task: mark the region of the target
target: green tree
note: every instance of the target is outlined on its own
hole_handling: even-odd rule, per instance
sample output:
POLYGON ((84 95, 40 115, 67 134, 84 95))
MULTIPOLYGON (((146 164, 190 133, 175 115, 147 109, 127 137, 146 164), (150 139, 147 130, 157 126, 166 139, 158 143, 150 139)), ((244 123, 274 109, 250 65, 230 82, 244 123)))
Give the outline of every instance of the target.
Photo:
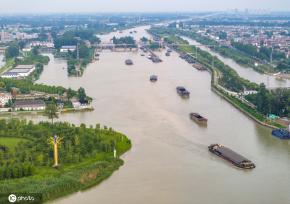
POLYGON ((87 96, 85 92, 85 89, 81 87, 78 89, 78 98, 80 103, 86 103, 87 101, 87 96))
POLYGON ((17 57, 19 54, 19 45, 16 43, 11 43, 13 44, 9 45, 5 52, 5 55, 6 59, 17 57))
POLYGON ((58 118, 58 112, 57 107, 55 103, 49 103, 46 107, 45 111, 45 115, 50 119, 51 119, 53 125, 53 122, 54 118, 58 118))
POLYGON ((32 54, 35 55, 39 55, 39 47, 37 46, 35 47, 33 47, 32 50, 32 54))
POLYGON ((69 100, 75 95, 74 91, 70 88, 68 89, 66 95, 67 93, 67 99, 69 100))

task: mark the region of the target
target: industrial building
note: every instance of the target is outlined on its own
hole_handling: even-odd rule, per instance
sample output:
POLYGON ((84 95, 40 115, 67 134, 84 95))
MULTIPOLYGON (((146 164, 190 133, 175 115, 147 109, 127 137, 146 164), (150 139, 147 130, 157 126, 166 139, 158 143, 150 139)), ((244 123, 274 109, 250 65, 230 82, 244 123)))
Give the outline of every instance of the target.
POLYGON ((7 78, 24 78, 30 75, 35 69, 35 65, 19 65, 14 68, 8 71, 1 75, 3 76, 0 77, 7 78))

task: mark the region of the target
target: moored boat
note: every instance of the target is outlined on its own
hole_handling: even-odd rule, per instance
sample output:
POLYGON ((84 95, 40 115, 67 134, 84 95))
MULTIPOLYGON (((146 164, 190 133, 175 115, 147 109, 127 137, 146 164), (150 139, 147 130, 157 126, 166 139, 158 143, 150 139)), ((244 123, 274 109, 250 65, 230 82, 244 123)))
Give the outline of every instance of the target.
POLYGON ((158 76, 156 75, 151 75, 150 78, 151 83, 152 82, 156 82, 158 80, 158 76))
POLYGON ((125 59, 125 64, 128 65, 133 65, 133 61, 131 59, 127 59, 126 61, 125 59))
POLYGON ((245 169, 252 169, 256 167, 254 163, 242 156, 230 149, 219 144, 213 144, 208 147, 208 148, 210 152, 230 162, 234 165, 240 168, 245 169))
POLYGON ((285 129, 276 129, 272 131, 272 135, 280 139, 290 139, 290 131, 285 129))
POLYGON ((189 98, 190 94, 191 93, 184 88, 185 87, 178 86, 176 89, 177 92, 180 96, 185 98, 189 98))
POLYGON ((203 124, 206 125, 208 120, 209 119, 204 118, 204 117, 197 113, 190 113, 190 117, 191 119, 199 124, 203 124))

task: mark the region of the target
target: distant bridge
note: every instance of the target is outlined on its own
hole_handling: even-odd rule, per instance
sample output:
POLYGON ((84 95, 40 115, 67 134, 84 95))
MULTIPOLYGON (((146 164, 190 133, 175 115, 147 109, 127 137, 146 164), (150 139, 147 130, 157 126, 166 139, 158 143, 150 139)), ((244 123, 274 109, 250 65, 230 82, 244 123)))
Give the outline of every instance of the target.
POLYGON ((106 43, 99 43, 101 44, 94 45, 94 46, 97 52, 98 51, 106 50, 117 51, 138 51, 140 44, 122 44, 106 43))

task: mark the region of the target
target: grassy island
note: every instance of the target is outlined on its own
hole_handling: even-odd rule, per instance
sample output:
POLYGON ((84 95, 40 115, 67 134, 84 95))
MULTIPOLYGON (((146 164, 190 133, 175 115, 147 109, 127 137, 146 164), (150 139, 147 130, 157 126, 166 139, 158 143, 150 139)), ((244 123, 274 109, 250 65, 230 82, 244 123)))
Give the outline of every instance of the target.
POLYGON ((35 124, 30 121, 12 119, 14 120, 0 120, 0 193, 1 191, 0 203, 4 203, 8 200, 6 194, 36 193, 37 197, 41 197, 41 202, 54 199, 65 195, 85 189, 97 184, 108 177, 124 163, 119 157, 131 148, 131 141, 124 135, 111 129, 113 128, 102 127, 98 124, 94 126, 87 127, 83 124, 76 126, 68 123, 62 122, 52 124, 47 122, 42 122, 35 124), (48 142, 55 134, 60 138, 60 142, 58 146, 58 157, 60 165, 56 168, 52 167, 54 162, 53 153, 53 146, 48 142), (114 157, 114 150, 116 150, 116 157, 114 157))

